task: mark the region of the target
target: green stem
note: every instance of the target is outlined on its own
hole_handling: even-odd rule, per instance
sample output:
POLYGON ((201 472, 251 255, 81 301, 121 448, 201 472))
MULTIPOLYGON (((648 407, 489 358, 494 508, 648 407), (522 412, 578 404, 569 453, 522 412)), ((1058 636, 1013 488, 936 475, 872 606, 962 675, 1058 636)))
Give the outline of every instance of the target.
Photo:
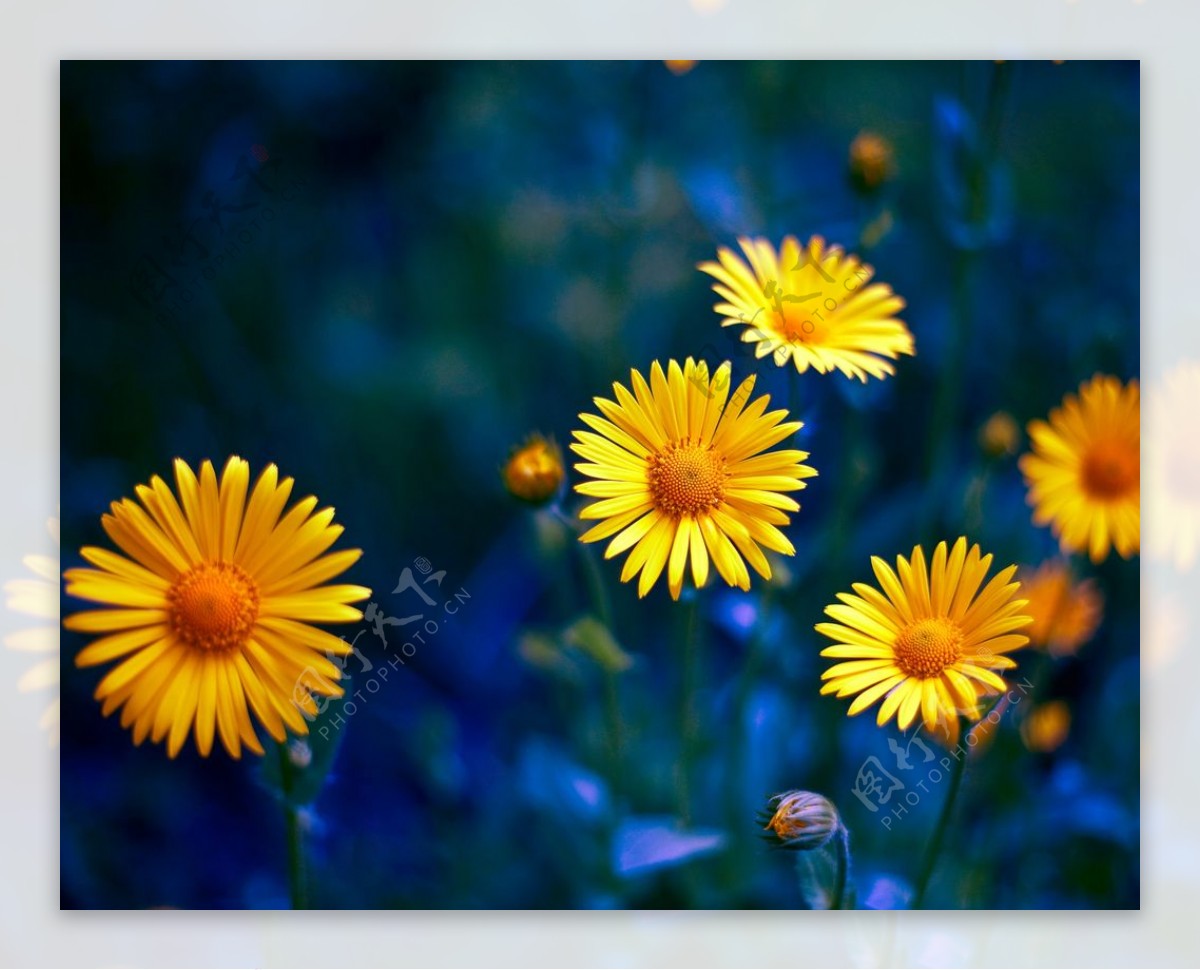
POLYGON ((937 862, 945 837, 946 831, 961 784, 967 758, 965 751, 961 757, 956 758, 950 777, 950 788, 927 847, 915 890, 912 909, 922 908, 928 885, 937 862))
MULTIPOLYGON (((619 793, 623 776, 624 746, 624 736, 619 693, 618 674, 607 667, 603 667, 603 708, 606 732, 608 740, 609 778, 614 793, 619 793)), ((590 549, 576 542, 593 611, 606 628, 612 630, 612 612, 608 591, 603 574, 590 549)), ((573 531, 577 530, 576 524, 555 504, 550 511, 573 531)))
POLYGON ((839 825, 839 830, 836 836, 836 864, 835 887, 831 902, 830 909, 838 910, 843 908, 849 865, 848 831, 843 825, 839 825))
POLYGON ((308 908, 303 840, 298 809, 292 802, 293 768, 285 742, 276 746, 279 752, 281 785, 283 797, 288 857, 289 884, 291 907, 295 910, 303 910, 308 908))
POLYGON ((680 712, 681 722, 681 756, 678 774, 677 790, 681 823, 685 827, 691 824, 692 818, 691 810, 694 781, 694 763, 696 752, 696 728, 698 720, 696 709, 696 697, 699 681, 699 643, 696 635, 699 597, 695 597, 687 604, 681 645, 682 655, 682 675, 680 712))
MULTIPOLYGON (((937 391, 926 459, 926 478, 940 474, 950 455, 951 433, 959 419, 965 361, 972 325, 973 314, 971 277, 976 258, 973 251, 959 249, 955 257, 954 272, 954 310, 948 355, 942 366, 941 380, 937 391)), ((1005 103, 1012 66, 1005 63, 995 66, 989 85, 983 122, 980 153, 966 174, 968 195, 968 216, 972 222, 979 222, 984 216, 986 178, 989 166, 998 152, 1005 103)), ((932 511, 926 511, 926 527, 931 525, 932 511)))

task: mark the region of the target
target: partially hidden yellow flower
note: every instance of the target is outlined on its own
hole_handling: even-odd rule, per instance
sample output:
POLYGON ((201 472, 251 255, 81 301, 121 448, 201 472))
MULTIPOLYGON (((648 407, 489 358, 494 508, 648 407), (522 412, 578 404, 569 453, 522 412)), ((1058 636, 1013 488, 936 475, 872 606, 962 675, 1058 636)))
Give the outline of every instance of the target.
POLYGON ((1140 544, 1140 390, 1136 379, 1123 386, 1116 377, 1098 375, 1082 385, 1078 395, 1066 394, 1061 407, 1051 410, 1048 422, 1036 419, 1027 426, 1033 450, 1021 456, 1019 464, 1029 488, 1028 501, 1034 507, 1033 520, 1038 525, 1049 524, 1065 552, 1088 552, 1093 563, 1105 560, 1113 547, 1125 559, 1138 552, 1140 544))
POLYGON ((1029 639, 1016 631, 1030 623, 1023 599, 1014 599, 1020 584, 1012 581, 1016 565, 1003 569, 980 591, 994 558, 960 537, 949 551, 946 542, 939 543, 928 566, 921 546, 914 547, 910 560, 898 555, 895 572, 881 557, 871 558, 880 589, 861 583, 853 584, 854 594, 838 593, 839 604, 829 605, 824 612, 836 622, 816 624, 816 631, 836 641, 820 655, 841 660, 823 673, 821 694, 856 695, 847 713, 852 716, 881 700, 876 722, 881 726, 894 717, 903 731, 920 715, 926 730, 951 744, 958 742, 960 714, 973 721, 980 719, 979 698, 1006 690, 1006 683, 995 671, 1015 668, 1016 664, 1007 654, 1025 645, 1029 639))
POLYGON ((584 543, 610 539, 605 559, 630 550, 620 577, 626 583, 640 573, 638 595, 645 596, 665 568, 671 596, 678 600, 689 561, 695 587, 706 585, 710 558, 726 584, 748 590, 750 583, 746 562, 768 580, 772 571, 761 547, 791 556, 795 548, 778 527, 789 524, 788 512, 798 511, 800 505, 785 493, 799 490, 816 471, 802 463, 809 453, 792 449, 767 451, 802 427, 802 422, 788 422, 786 409, 767 412, 768 395, 749 402, 756 378, 751 374, 730 395, 731 365, 725 361, 710 378, 707 364, 688 358, 682 367, 672 359, 665 370, 656 360, 651 368, 649 382, 636 370, 631 371, 631 390, 614 382, 614 400, 594 398, 599 414, 578 415, 591 431, 576 430, 571 448, 586 461, 574 467, 591 480, 574 486, 580 494, 599 499, 581 510, 580 518, 604 520, 580 537, 584 543))
POLYGON ((534 434, 523 445, 513 451, 503 469, 502 476, 507 490, 515 497, 532 504, 543 504, 555 496, 565 477, 562 453, 553 440, 534 434))
POLYGON ((779 367, 791 361, 799 373, 811 367, 822 374, 836 370, 865 382, 869 375, 880 379, 895 372, 890 360, 915 353, 913 339, 905 324, 894 316, 906 303, 886 284, 870 282, 875 270, 838 246, 826 248, 824 239, 815 235, 803 249, 794 235, 785 238, 778 252, 766 239, 739 238, 745 261, 725 246, 718 249, 718 261, 701 263, 698 268, 716 279, 713 289, 721 299, 713 308, 722 318, 722 326, 744 326, 741 341, 754 344, 758 359, 771 355, 779 367))
MULTIPOLYGON (((16 651, 47 655, 28 669, 18 680, 17 689, 23 693, 52 688, 55 696, 43 711, 38 726, 47 731, 51 746, 58 744, 60 721, 60 701, 58 694, 60 679, 59 637, 60 563, 57 557, 32 554, 24 557, 23 562, 32 576, 8 581, 4 586, 7 607, 15 612, 41 620, 41 624, 10 633, 4 641, 8 648, 16 651)), ((46 525, 57 547, 59 540, 59 520, 53 517, 46 525)))
POLYGON ((1032 645, 1056 656, 1072 655, 1095 634, 1103 616, 1103 598, 1094 581, 1089 579, 1076 581, 1068 564, 1061 559, 1045 561, 1035 571, 1022 567, 1018 575, 1022 593, 1029 601, 1025 611, 1032 616, 1033 622, 1026 631, 1032 645))
POLYGON ((362 612, 347 604, 368 598, 370 589, 352 585, 320 585, 350 567, 362 554, 357 548, 323 555, 342 534, 331 507, 314 513, 318 499, 307 496, 283 513, 294 486, 291 478, 280 479, 275 465, 268 465, 251 490, 248 462, 232 456, 218 481, 212 462, 204 461, 198 476, 179 458, 174 465, 178 497, 158 475, 136 489, 140 504, 127 498, 112 504, 101 525, 125 555, 85 546, 80 554, 95 567, 67 570, 67 593, 111 607, 77 613, 63 621, 68 629, 101 635, 75 657, 80 668, 119 660, 94 691, 106 716, 121 708, 121 726, 132 729, 134 743, 166 740, 168 756, 175 758, 193 728, 197 751, 208 756, 216 733, 231 756, 239 758, 242 747, 263 754, 250 711, 276 741, 284 742, 288 728, 298 736, 309 733, 303 713, 314 717, 318 709, 313 695, 341 696, 340 670, 325 654, 347 655, 348 643, 310 624, 358 621, 362 612))
POLYGON ((1190 416, 1200 410, 1200 362, 1190 360, 1179 363, 1152 387, 1148 395, 1149 416, 1147 426, 1153 430, 1146 443, 1147 510, 1149 509, 1147 548, 1151 556, 1170 561, 1179 572, 1193 568, 1200 550, 1200 450, 1196 449, 1193 424, 1180 416, 1190 416))

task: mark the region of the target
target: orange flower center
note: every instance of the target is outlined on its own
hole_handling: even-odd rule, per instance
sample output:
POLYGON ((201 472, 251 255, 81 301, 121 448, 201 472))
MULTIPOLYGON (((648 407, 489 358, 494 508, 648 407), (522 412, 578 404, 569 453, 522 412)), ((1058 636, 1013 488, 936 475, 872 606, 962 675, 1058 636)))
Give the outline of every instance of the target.
POLYGON ((723 499, 725 482, 729 475, 724 457, 715 450, 685 441, 668 445, 649 459, 649 485, 656 507, 670 516, 695 515, 718 506, 723 499))
POLYGON ((820 344, 824 343, 829 330, 828 321, 831 312, 822 302, 822 296, 814 292, 801 294, 777 294, 772 303, 777 332, 787 343, 820 344))
POLYGON ((244 644, 258 616, 259 596, 257 585, 245 571, 230 562, 199 563, 180 576, 168 592, 168 608, 172 630, 182 640, 192 646, 207 650, 227 650, 244 644))
POLYGON ((952 621, 943 617, 921 619, 909 625, 900 632, 893 647, 897 664, 904 673, 912 677, 928 678, 936 676, 959 659, 963 637, 961 629, 952 621))
POLYGON ((1095 499, 1109 500, 1125 496, 1139 483, 1140 471, 1140 461, 1137 447, 1128 442, 1114 441, 1104 441, 1092 446, 1084 458, 1082 469, 1082 477, 1085 490, 1095 499))

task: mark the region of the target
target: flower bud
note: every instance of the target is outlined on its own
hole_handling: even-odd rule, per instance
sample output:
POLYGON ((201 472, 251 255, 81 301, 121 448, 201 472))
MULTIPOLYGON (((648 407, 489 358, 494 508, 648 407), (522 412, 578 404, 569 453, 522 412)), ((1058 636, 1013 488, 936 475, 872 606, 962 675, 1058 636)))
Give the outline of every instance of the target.
POLYGON ((998 411, 991 416, 979 430, 979 445, 989 457, 997 458, 1017 453, 1020 442, 1020 431, 1016 422, 1011 415, 1003 411, 998 411))
POLYGON ((873 192, 892 176, 894 169, 894 151, 891 142, 882 136, 870 131, 864 131, 859 133, 850 146, 849 155, 849 170, 851 179, 856 188, 864 192, 873 192))
POLYGON ((1068 736, 1071 722, 1070 709, 1064 701, 1054 700, 1035 707, 1030 711, 1021 725, 1021 736, 1028 750, 1045 754, 1054 751, 1064 743, 1068 736))
POLYGON ((555 497, 564 479, 564 469, 561 451, 552 440, 534 434, 521 446, 513 451, 502 471, 503 482, 510 494, 524 501, 540 505, 555 497))
POLYGON ((767 837, 782 848, 803 851, 819 848, 827 843, 841 828, 841 820, 836 808, 830 800, 816 793, 800 790, 795 790, 774 796, 768 803, 768 808, 774 806, 774 811, 764 827, 772 834, 767 837))

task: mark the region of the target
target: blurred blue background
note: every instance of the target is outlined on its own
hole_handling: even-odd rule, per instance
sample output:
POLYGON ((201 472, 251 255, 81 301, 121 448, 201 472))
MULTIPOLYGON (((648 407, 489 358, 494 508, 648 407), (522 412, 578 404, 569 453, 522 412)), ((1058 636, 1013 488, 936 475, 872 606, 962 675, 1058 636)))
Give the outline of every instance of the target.
MULTIPOLYGON (((61 471, 63 567, 78 565, 81 544, 108 544, 98 521, 108 504, 181 458, 273 462, 336 511, 348 545, 366 550, 346 580, 370 586, 382 612, 409 616, 420 604, 390 591, 418 557, 446 573, 437 601, 464 593, 459 610, 397 667, 398 633, 384 646, 367 624, 353 628, 378 687, 344 721, 332 773, 305 817, 314 905, 333 907, 798 907, 793 858, 757 840, 754 812, 787 787, 821 791, 837 803, 851 832, 858 905, 903 906, 942 793, 928 794, 889 830, 851 792, 864 758, 889 759, 888 734, 819 692, 821 609, 852 582, 870 580, 868 560, 967 534, 1003 563, 1037 563, 1056 551, 1051 535, 1032 526, 1014 456, 985 454, 977 431, 999 409, 1024 427, 1098 370, 1135 378, 1139 368, 1139 75, 1137 63, 702 62, 680 74, 661 63, 64 62, 61 71, 61 471), (590 607, 577 546, 562 521, 513 502, 497 475, 511 447, 535 429, 567 442, 581 412, 633 367, 690 354, 733 363, 807 423, 800 437, 818 471, 788 532, 798 552, 746 595, 711 583, 699 598, 697 748, 688 827, 678 826, 682 606, 660 585, 643 601, 604 563, 615 640, 634 662, 617 676, 625 750, 619 778, 607 759, 602 670, 569 629, 590 607), (809 372, 789 387, 788 373, 754 361, 713 313, 710 280, 694 268, 742 233, 779 238, 819 234, 861 255, 904 299, 918 354, 870 386, 809 372), (894 145, 896 176, 874 194, 858 193, 847 173, 849 144, 866 128, 894 145)), ((997 908, 1108 908, 1138 906, 1139 564, 1111 559, 1094 571, 1107 598, 1104 625, 1077 657, 1050 665, 1022 650, 1018 675, 1040 669, 1039 694, 1069 702, 1071 736, 1051 754, 1027 751, 1011 716, 969 771, 929 904, 997 908)), ((70 665, 84 638, 63 631, 60 891, 64 908, 287 906, 282 819, 257 762, 141 748, 90 698, 100 673, 70 665)), ((356 690, 373 679, 352 660, 356 690)))

